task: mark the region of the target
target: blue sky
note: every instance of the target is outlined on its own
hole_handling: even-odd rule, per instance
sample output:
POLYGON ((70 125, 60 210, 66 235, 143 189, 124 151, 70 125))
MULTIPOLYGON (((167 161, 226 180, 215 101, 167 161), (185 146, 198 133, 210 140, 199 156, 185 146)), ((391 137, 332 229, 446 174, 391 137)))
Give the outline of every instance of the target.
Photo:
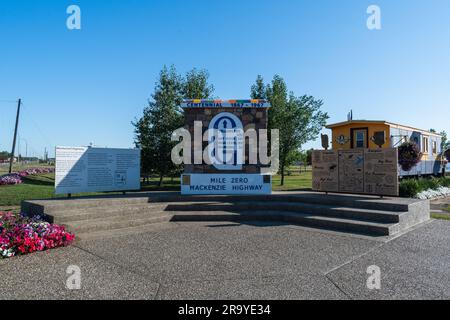
MULTIPOLYGON (((385 120, 423 128, 449 131, 450 77, 450 0, 417 1, 397 0, 326 0, 265 1, 259 0, 193 1, 95 0, 72 1, 60 0, 0 0, 0 149, 10 149, 16 105, 8 101, 22 97, 24 104, 19 133, 21 138, 21 153, 25 154, 25 140, 28 144, 28 153, 42 155, 45 146, 53 153, 55 145, 87 145, 91 142, 98 146, 129 147, 133 146, 133 129, 131 121, 140 116, 162 66, 173 64, 183 73, 194 67, 207 69, 216 88, 215 96, 223 99, 248 97, 250 87, 259 73, 269 80, 277 73, 284 77, 290 89, 298 95, 309 94, 324 100, 324 108, 330 115, 330 122, 345 120, 349 110, 353 109, 355 118, 385 120), (66 27, 66 8, 72 4, 80 5, 82 15, 82 29, 70 31, 66 27), (366 28, 367 6, 375 4, 381 8, 382 30, 371 31, 366 28)), ((319 146, 318 141, 303 147, 319 146)))

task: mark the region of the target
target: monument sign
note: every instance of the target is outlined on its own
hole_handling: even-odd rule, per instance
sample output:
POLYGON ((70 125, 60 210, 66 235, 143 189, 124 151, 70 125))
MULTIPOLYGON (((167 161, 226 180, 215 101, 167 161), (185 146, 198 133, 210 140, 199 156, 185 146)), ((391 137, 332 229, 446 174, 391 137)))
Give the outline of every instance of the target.
POLYGON ((201 140, 201 150, 205 149, 207 162, 200 154, 201 161, 188 164, 184 163, 184 172, 181 179, 181 194, 271 194, 271 175, 262 173, 263 165, 258 161, 253 163, 249 163, 249 149, 256 147, 250 145, 245 135, 245 130, 251 129, 255 131, 267 130, 267 114, 270 104, 264 100, 188 100, 183 102, 182 106, 185 116, 185 128, 189 131, 191 138, 191 148, 192 158, 196 159, 196 138, 201 140), (200 135, 196 133, 195 126, 200 123, 200 135))
POLYGON ((55 194, 69 194, 89 192, 123 191, 140 190, 140 149, 116 149, 84 147, 56 147, 56 161, 55 194))

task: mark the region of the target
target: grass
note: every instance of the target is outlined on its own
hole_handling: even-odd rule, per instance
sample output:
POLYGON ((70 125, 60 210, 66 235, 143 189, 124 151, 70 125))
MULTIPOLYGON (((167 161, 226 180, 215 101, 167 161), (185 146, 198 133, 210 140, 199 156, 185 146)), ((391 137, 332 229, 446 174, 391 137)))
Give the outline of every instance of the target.
POLYGON ((308 172, 302 172, 301 174, 297 174, 288 176, 285 176, 285 182, 284 186, 280 186, 281 180, 281 176, 277 176, 273 177, 273 191, 295 191, 308 189, 312 189, 312 174, 309 170, 308 172))
POLYGON ((443 210, 450 212, 450 206, 448 206, 448 207, 443 210))
MULTIPOLYGON (((0 186, 0 211, 18 211, 22 201, 27 200, 45 199, 63 197, 65 195, 54 195, 54 173, 42 175, 30 176, 23 179, 24 183, 19 185, 9 186, 0 186)), ((289 191, 310 189, 312 176, 310 171, 300 173, 296 171, 290 175, 285 177, 285 186, 280 186, 281 177, 276 175, 273 179, 273 191, 289 191)), ((157 186, 158 179, 150 179, 150 184, 143 184, 141 190, 144 191, 180 191, 180 178, 164 178, 162 187, 157 186)), ((86 194, 72 195, 74 196, 106 194, 104 193, 90 193, 86 194)), ((111 194, 117 194, 116 191, 111 194)))
MULTIPOLYGON (((23 182, 22 184, 10 186, 0 186, 0 211, 17 211, 23 200, 49 199, 52 198, 65 197, 62 195, 55 195, 54 190, 54 174, 39 175, 22 178, 23 182)), ((93 195, 99 193, 91 193, 83 195, 93 195)))
POLYGON ((432 215, 431 215, 433 219, 448 220, 450 220, 450 215, 444 214, 433 213, 432 215))
POLYGON ((11 206, 19 206, 22 200, 28 199, 31 200, 33 199, 50 198, 54 197, 54 174, 47 174, 49 175, 30 176, 23 179, 24 183, 19 185, 7 186, 0 186, 0 208, 11 206))
MULTIPOLYGON (((34 163, 25 164, 21 163, 14 163, 12 168, 12 172, 19 172, 26 169, 31 168, 49 167, 50 166, 46 164, 36 163, 38 162, 34 163)), ((0 175, 8 174, 9 172, 9 164, 5 163, 7 164, 2 163, 1 165, 0 163, 0 175)))

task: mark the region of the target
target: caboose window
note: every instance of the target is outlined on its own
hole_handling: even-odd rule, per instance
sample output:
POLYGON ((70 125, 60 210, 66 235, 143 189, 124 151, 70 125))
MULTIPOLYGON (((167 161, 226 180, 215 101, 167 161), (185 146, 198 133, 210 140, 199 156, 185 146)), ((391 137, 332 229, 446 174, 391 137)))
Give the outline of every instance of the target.
POLYGON ((428 153, 429 149, 429 141, 428 137, 423 137, 423 144, 422 148, 424 153, 428 153))
POLYGON ((365 146, 365 131, 361 130, 360 130, 356 132, 356 148, 364 148, 365 146))

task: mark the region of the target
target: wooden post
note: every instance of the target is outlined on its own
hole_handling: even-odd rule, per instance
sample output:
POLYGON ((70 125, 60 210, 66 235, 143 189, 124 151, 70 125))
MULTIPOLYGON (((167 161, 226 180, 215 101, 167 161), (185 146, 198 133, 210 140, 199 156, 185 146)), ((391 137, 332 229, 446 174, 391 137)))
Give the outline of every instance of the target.
POLYGON ((21 98, 20 100, 19 98, 18 103, 16 118, 15 127, 13 140, 12 151, 10 157, 9 173, 11 174, 12 172, 12 167, 14 159, 15 148, 17 135, 18 125, 19 120, 21 103, 21 98))

